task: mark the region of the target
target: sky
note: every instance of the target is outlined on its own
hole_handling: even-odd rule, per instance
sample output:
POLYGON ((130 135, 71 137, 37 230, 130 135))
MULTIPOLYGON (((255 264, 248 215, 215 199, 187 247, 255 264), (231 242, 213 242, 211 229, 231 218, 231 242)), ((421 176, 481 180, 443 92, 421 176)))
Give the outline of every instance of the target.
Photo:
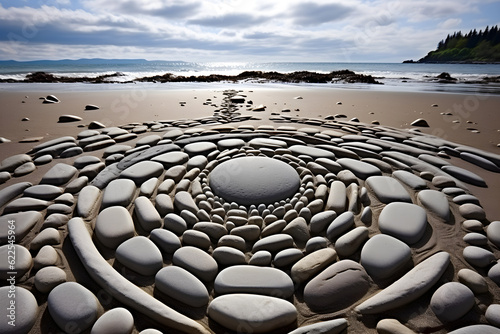
POLYGON ((159 60, 179 60, 195 62, 398 62, 408 59, 417 60, 436 48, 438 42, 456 31, 467 32, 472 29, 483 29, 487 26, 500 25, 500 0, 270 0, 21 0, 0 0, 0 60, 20 60, 99 58, 117 58, 159 60))

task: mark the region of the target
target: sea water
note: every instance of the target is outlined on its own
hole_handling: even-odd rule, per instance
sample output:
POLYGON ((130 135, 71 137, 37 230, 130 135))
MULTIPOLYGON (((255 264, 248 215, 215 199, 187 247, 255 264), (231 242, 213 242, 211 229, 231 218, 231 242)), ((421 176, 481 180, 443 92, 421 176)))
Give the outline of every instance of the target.
POLYGON ((317 62, 271 62, 265 63, 243 62, 208 62, 202 63, 178 61, 115 60, 91 60, 63 61, 7 62, 0 62, 0 79, 8 79, 23 80, 27 74, 39 71, 50 73, 57 76, 76 77, 94 77, 107 74, 121 73, 120 77, 113 77, 108 80, 115 82, 122 82, 131 81, 138 78, 170 73, 175 75, 190 76, 196 76, 213 74, 226 75, 236 75, 246 71, 256 71, 289 73, 297 71, 307 71, 323 73, 348 69, 358 74, 372 75, 385 87, 373 87, 378 85, 355 84, 343 85, 344 88, 384 89, 419 91, 472 92, 500 93, 500 84, 480 84, 472 83, 486 77, 500 77, 500 64, 437 64, 415 63, 339 63, 317 62), (443 72, 447 72, 453 77, 459 79, 459 84, 436 84, 435 77, 443 72))

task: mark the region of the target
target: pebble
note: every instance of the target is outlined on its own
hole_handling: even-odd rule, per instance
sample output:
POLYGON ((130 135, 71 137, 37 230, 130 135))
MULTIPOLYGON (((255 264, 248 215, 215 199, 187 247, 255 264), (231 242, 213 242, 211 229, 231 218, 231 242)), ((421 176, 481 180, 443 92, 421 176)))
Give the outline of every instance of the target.
POLYGON ((17 274, 13 274, 16 278, 20 278, 24 276, 31 268, 33 264, 33 260, 30 252, 23 245, 14 244, 14 249, 8 244, 6 245, 0 246, 0 280, 6 280, 11 277, 11 274, 7 274, 10 272, 14 272, 17 274), (11 270, 9 262, 9 255, 12 255, 13 251, 15 255, 15 262, 14 267, 15 271, 11 270))
POLYGON ((343 213, 333 220, 329 225, 326 231, 326 236, 331 240, 337 239, 338 237, 342 235, 350 229, 354 224, 354 214, 349 211, 343 213))
POLYGON ((157 246, 149 239, 143 236, 136 236, 125 241, 117 247, 115 255, 117 260, 126 267, 142 275, 147 276, 155 275, 163 266, 163 258, 161 253, 157 246))
POLYGON ((500 327, 500 305, 498 304, 490 304, 486 310, 485 315, 485 316, 488 323, 496 327, 500 327))
POLYGON ((317 312, 323 312, 330 311, 332 312, 341 310, 353 304, 362 298, 367 292, 370 287, 370 278, 361 265, 351 260, 343 260, 331 265, 307 283, 304 289, 304 300, 310 309, 317 312))
POLYGON ((123 242, 133 237, 135 232, 133 220, 128 210, 120 206, 113 206, 105 209, 100 212, 96 219, 94 231, 97 238, 102 244, 111 249, 115 249, 123 242))
POLYGON ((459 207, 459 211, 462 216, 466 219, 482 220, 486 219, 486 214, 483 208, 475 204, 469 203, 465 203, 467 204, 463 204, 459 207))
MULTIPOLYGON (((133 332, 134 326, 134 319, 132 314, 126 309, 121 307, 117 307, 108 311, 101 316, 94 324, 91 330, 90 334, 104 334, 112 332, 116 334, 129 334, 133 332)), ((86 109, 89 110, 94 110, 92 109, 86 109)))
POLYGON ((246 264, 246 260, 245 255, 241 250, 231 247, 227 246, 219 246, 213 251, 212 256, 217 262, 221 267, 231 266, 242 265, 246 264))
POLYGON ((455 177, 460 180, 468 183, 474 185, 481 187, 487 187, 486 183, 483 178, 482 178, 478 175, 472 172, 456 166, 448 165, 450 166, 445 166, 441 167, 442 170, 447 173, 455 177))
POLYGON ((356 176, 356 177, 360 178, 364 180, 371 176, 381 175, 381 171, 375 166, 361 161, 348 158, 342 158, 335 161, 339 164, 344 168, 351 170, 356 176))
POLYGON ((250 265, 257 266, 270 266, 272 261, 272 254, 268 251, 265 250, 261 250, 254 253, 249 260, 248 264, 250 265))
POLYGON ((62 329, 72 328, 75 331, 84 331, 90 328, 98 318, 99 304, 93 293, 83 286, 75 282, 65 282, 52 289, 47 299, 47 307, 50 315, 58 326, 62 329))
POLYGON ((343 319, 335 319, 331 320, 328 320, 313 324, 300 327, 288 333, 291 334, 308 334, 317 333, 339 334, 343 332, 347 328, 348 324, 347 320, 343 319))
POLYGON ((100 203, 101 191, 96 187, 92 185, 89 185, 82 188, 79 194, 77 201, 76 208, 75 210, 78 216, 85 218, 87 218, 92 215, 97 208, 100 203))
POLYGON ((204 284, 195 276, 188 271, 178 266, 170 266, 162 269, 155 275, 155 288, 164 293, 168 296, 184 303, 187 305, 194 307, 202 307, 208 304, 209 300, 209 294, 204 284))
POLYGON ((444 323, 452 322, 461 318, 475 305, 474 293, 466 286, 457 282, 451 282, 441 285, 434 293, 430 302, 430 306, 432 310, 438 318, 440 320, 444 323))
POLYGON ((298 284, 305 282, 320 272, 328 266, 336 261, 337 257, 337 254, 335 250, 331 248, 323 248, 307 255, 294 264, 291 269, 290 275, 293 281, 298 284))
POLYGON ((163 221, 155 207, 147 197, 141 196, 134 201, 135 206, 134 211, 135 215, 139 224, 142 229, 150 233, 153 229, 162 227, 163 221))
POLYGON ((208 251, 211 245, 211 243, 210 239, 206 233, 196 230, 194 230, 190 229, 185 231, 182 236, 182 243, 185 245, 197 247, 203 250, 208 251))
POLYGON ((496 261, 495 255, 491 252, 483 248, 475 246, 468 246, 463 249, 463 255, 466 261, 470 264, 477 267, 483 268, 488 266, 496 261))
POLYGON ((33 260, 33 268, 35 269, 39 269, 43 267, 56 265, 58 261, 59 257, 57 252, 53 247, 49 245, 44 245, 39 251, 37 255, 33 260))
POLYGON ((288 248, 290 249, 285 249, 277 253, 273 260, 273 263, 275 267, 281 268, 290 266, 294 264, 299 260, 304 257, 304 255, 302 251, 296 248, 288 248))
POLYGON ((350 256, 356 252, 361 245, 363 243, 368 240, 369 232, 368 228, 364 227, 365 226, 360 226, 339 237, 335 243, 335 249, 338 255, 342 257, 346 257, 350 256))
POLYGON ((383 319, 378 322, 376 327, 377 333, 382 334, 415 334, 415 332, 411 330, 407 327, 400 323, 398 320, 394 319, 383 319))
POLYGON ((411 203, 411 197, 401 184, 397 180, 387 176, 373 176, 366 179, 366 184, 375 194, 378 199, 383 203, 387 204, 393 202, 406 202, 411 203))
POLYGON ((427 187, 427 183, 421 177, 409 172, 402 170, 397 170, 392 173, 392 175, 400 181, 405 184, 411 188, 416 190, 423 189, 427 187))
POLYGON ((77 172, 76 168, 70 165, 62 163, 58 163, 47 172, 42 178, 39 184, 49 184, 57 186, 63 185, 67 183, 75 176, 77 172))
POLYGON ((235 265, 222 270, 215 279, 214 288, 216 295, 240 293, 246 293, 262 295, 267 295, 287 299, 293 294, 295 289, 292 281, 290 277, 282 271, 278 269, 269 267, 250 266, 242 265, 235 265))
POLYGON ((26 154, 19 154, 17 155, 11 156, 7 158, 6 158, 0 162, 0 171, 14 172, 17 168, 25 164, 26 163, 32 162, 32 157, 26 154))
POLYGON ((22 197, 14 200, 5 206, 4 213, 13 213, 23 211, 41 211, 46 209, 50 204, 50 202, 38 199, 26 197, 22 197))
POLYGON ((249 294, 230 294, 215 298, 210 304, 207 310, 208 316, 213 320, 225 327, 234 331, 242 331, 254 333, 268 333, 290 324, 297 320, 297 311, 294 305, 282 299, 273 297, 249 294))
POLYGON ((486 231, 488 240, 494 244, 495 246, 500 247, 500 221, 492 221, 488 226, 486 231))
POLYGON ((384 279, 395 275, 401 271, 411 260, 411 249, 403 242, 388 235, 378 234, 369 239, 362 248, 361 255, 361 259, 360 263, 364 267, 371 277, 379 279, 384 279))
POLYGON ((498 328, 492 326, 481 324, 477 324, 479 325, 472 325, 468 326, 449 332, 449 334, 499 334, 500 332, 498 328))
POLYGON ((149 179, 153 177, 159 177, 163 173, 164 169, 163 165, 157 162, 153 161, 141 161, 129 167, 121 172, 120 177, 133 180, 135 184, 139 186, 143 183, 149 179))
POLYGON ((450 255, 445 252, 440 252, 433 255, 420 263, 402 277, 380 292, 372 296, 354 309, 361 314, 378 314, 408 304, 421 296, 435 285, 449 265, 450 261, 450 255))
POLYGON ((36 235, 34 239, 32 240, 30 244, 30 248, 32 251, 36 251, 42 248, 43 246, 48 245, 56 245, 60 243, 61 241, 61 236, 58 230, 57 230, 53 228, 46 228, 36 235))
POLYGON ((478 273, 470 269, 465 268, 458 271, 457 277, 460 283, 464 284, 476 294, 480 294, 487 293, 489 289, 485 279, 478 273))
POLYGON ((35 225, 43 220, 43 216, 39 212, 33 211, 27 211, 18 213, 6 214, 0 217, 0 244, 6 244, 9 239, 9 221, 14 221, 16 241, 19 242, 28 234, 35 225))
POLYGON ((34 279, 34 283, 37 290, 43 293, 49 293, 52 289, 61 284, 67 281, 67 276, 64 270, 60 268, 53 266, 47 266, 37 271, 34 279))
MULTIPOLYGON (((422 238, 425 232, 427 224, 427 215, 425 210, 421 207, 414 204, 398 202, 392 202, 385 206, 379 216, 379 228, 382 233, 390 235, 408 244, 414 244, 422 238)), ((447 200, 445 205, 448 205, 447 200)))
MULTIPOLYGON (((275 234, 277 235, 272 235, 261 239, 254 243, 252 248, 252 252, 255 253, 261 250, 265 250, 274 253, 278 252, 284 249, 293 247, 293 239, 290 235, 286 234, 275 234)), ((255 226, 254 224, 250 226, 255 226)), ((233 229, 231 233, 235 230, 233 229)))
POLYGON ((217 263, 210 255, 198 248, 190 246, 184 246, 177 250, 173 255, 172 260, 173 264, 181 267, 187 270, 194 275, 200 279, 205 282, 210 282, 214 280, 218 272, 218 267, 217 263))
MULTIPOLYGON (((339 215, 345 211, 347 204, 347 192, 346 187, 344 183, 340 181, 333 181, 330 186, 328 198, 326 203, 325 210, 330 210, 334 212, 339 215)), ((327 212, 329 211, 324 211, 327 212)))
POLYGON ((185 220, 180 216, 174 213, 169 213, 164 217, 163 221, 164 225, 164 228, 171 231, 177 235, 182 235, 187 228, 187 224, 185 220))
POLYGON ((20 286, 16 286, 14 296, 10 286, 0 287, 0 316, 2 316, 3 321, 0 322, 0 332, 7 334, 14 333, 29 333, 35 324, 37 320, 39 309, 37 301, 33 294, 28 290, 20 286), (8 309, 14 305, 13 319, 11 316, 13 312, 8 309), (11 304, 13 300, 16 304, 11 304))

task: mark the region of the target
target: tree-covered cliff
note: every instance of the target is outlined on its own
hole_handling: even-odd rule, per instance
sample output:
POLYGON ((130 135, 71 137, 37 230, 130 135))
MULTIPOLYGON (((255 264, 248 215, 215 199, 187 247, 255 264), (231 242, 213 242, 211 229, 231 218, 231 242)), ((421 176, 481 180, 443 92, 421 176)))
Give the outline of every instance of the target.
POLYGON ((418 61, 427 63, 438 62, 500 62, 500 32, 497 26, 491 28, 487 27, 484 31, 480 30, 478 33, 475 29, 464 35, 461 31, 456 32, 452 35, 448 35, 446 39, 439 42, 436 50, 430 52, 424 57, 418 61))

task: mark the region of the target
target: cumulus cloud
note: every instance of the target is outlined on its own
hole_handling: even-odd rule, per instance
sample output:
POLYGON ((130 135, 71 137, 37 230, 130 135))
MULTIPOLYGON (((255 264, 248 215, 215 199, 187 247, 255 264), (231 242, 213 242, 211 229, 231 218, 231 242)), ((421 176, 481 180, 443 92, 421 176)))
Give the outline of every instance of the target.
POLYGON ((244 13, 229 13, 224 15, 216 16, 212 16, 194 19, 188 20, 187 23, 191 25, 198 25, 202 26, 223 28, 232 27, 248 27, 257 25, 267 21, 269 18, 263 16, 255 15, 244 13))
POLYGON ((305 26, 316 25, 328 22, 339 21, 345 19, 353 12, 353 8, 339 3, 321 4, 313 2, 306 2, 302 3, 299 3, 292 7, 291 12, 292 17, 295 24, 305 26))

